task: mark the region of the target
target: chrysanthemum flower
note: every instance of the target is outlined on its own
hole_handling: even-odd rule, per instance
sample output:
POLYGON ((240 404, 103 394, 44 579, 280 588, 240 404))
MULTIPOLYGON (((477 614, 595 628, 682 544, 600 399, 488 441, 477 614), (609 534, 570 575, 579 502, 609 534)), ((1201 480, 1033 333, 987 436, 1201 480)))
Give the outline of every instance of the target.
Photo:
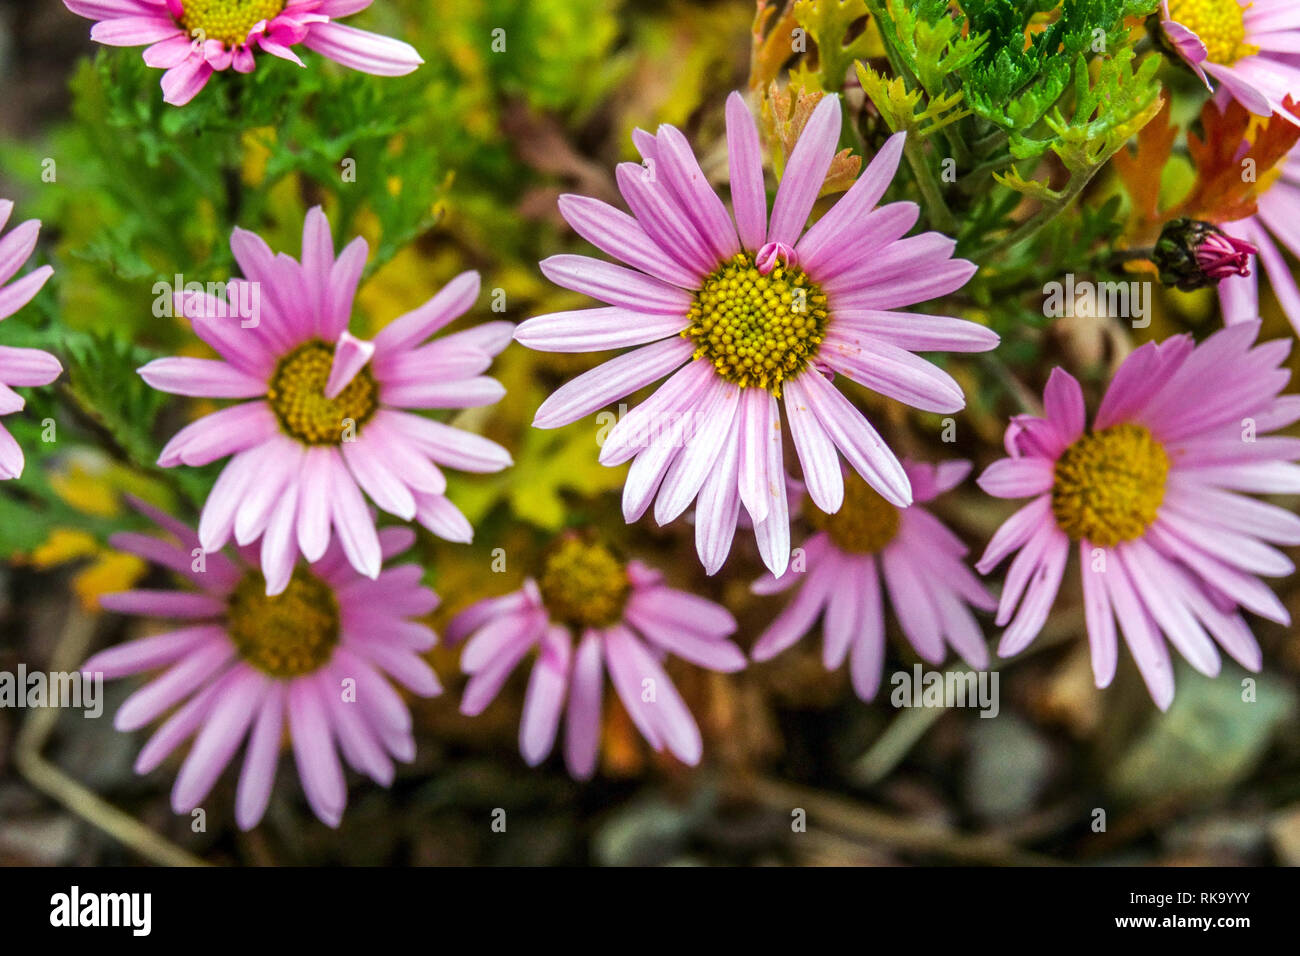
POLYGON ((490 440, 400 409, 454 409, 494 404, 505 392, 497 381, 481 375, 510 340, 510 322, 491 322, 421 345, 433 334, 467 311, 479 295, 478 273, 464 272, 424 305, 390 323, 370 342, 347 332, 354 296, 368 252, 364 239, 356 238, 335 258, 327 217, 316 207, 305 218, 302 262, 272 251, 253 233, 237 228, 230 244, 245 277, 228 282, 227 299, 177 292, 175 308, 190 319, 196 334, 220 354, 221 360, 175 357, 152 361, 139 372, 153 388, 190 397, 253 399, 206 416, 179 431, 163 450, 158 464, 199 466, 232 454, 202 510, 198 534, 205 550, 218 551, 232 535, 241 546, 261 537, 262 568, 270 595, 288 586, 298 551, 314 562, 326 552, 333 527, 352 566, 372 579, 379 574, 381 548, 363 490, 378 507, 405 520, 414 519, 447 540, 470 541, 473 528, 443 493, 447 483, 438 465, 474 472, 497 471, 511 464, 510 454, 490 440), (257 316, 243 315, 260 299, 257 316))
MULTIPOLYGON (((16 281, 10 281, 30 256, 36 244, 41 224, 39 220, 28 220, 9 231, 0 241, 0 321, 13 315, 33 298, 49 278, 53 271, 48 265, 37 268, 16 281)), ((0 346, 0 417, 22 410, 26 401, 11 388, 48 385, 62 372, 60 362, 52 355, 40 349, 0 346)), ((25 461, 22 449, 4 426, 0 423, 0 480, 21 477, 25 461)), ((4 229, 12 212, 13 202, 0 198, 0 233, 4 229)))
POLYGON ((769 217, 757 127, 741 95, 733 92, 726 107, 732 214, 710 187, 683 134, 671 126, 633 137, 648 166, 626 163, 617 168, 617 182, 633 216, 588 197, 561 196, 560 211, 579 234, 632 269, 579 255, 554 255, 540 266, 555 283, 608 303, 609 307, 539 316, 520 324, 515 335, 522 344, 542 351, 579 352, 641 346, 566 383, 539 408, 533 425, 544 429, 568 424, 672 373, 667 382, 609 431, 599 461, 611 466, 634 459, 622 498, 625 519, 636 521, 657 495, 655 518, 661 525, 678 517, 696 499, 697 550, 709 574, 716 572, 728 555, 742 502, 752 519, 760 552, 769 570, 782 574, 790 556, 780 409, 782 402, 810 495, 829 514, 839 510, 844 490, 836 448, 871 486, 898 508, 912 501, 907 476, 896 457, 860 412, 830 381, 835 371, 888 397, 927 411, 950 413, 965 407, 962 391, 952 378, 913 351, 982 351, 995 347, 998 336, 982 326, 953 318, 893 311, 960 289, 977 269, 972 263, 951 257, 955 242, 935 232, 902 239, 919 215, 915 203, 901 202, 874 209, 893 178, 903 147, 903 134, 892 136, 851 189, 812 228, 804 229, 839 143, 841 115, 837 96, 819 102, 790 156, 769 217))
MULTIPOLYGON (((1300 335, 1300 288, 1279 247, 1278 243, 1300 257, 1300 149, 1292 151, 1278 167, 1273 182, 1260 193, 1256 214, 1244 219, 1221 224, 1221 228, 1230 235, 1250 243, 1256 248, 1259 262, 1283 310, 1294 328, 1300 335)), ((1258 273, 1254 269, 1248 276, 1226 278, 1217 287, 1225 324, 1233 324, 1254 319, 1259 315, 1258 273)))
POLYGON ((1218 80, 1234 99, 1259 116, 1276 112, 1298 123, 1300 119, 1283 107, 1284 98, 1300 89, 1300 69, 1288 55, 1300 52, 1300 7, 1292 0, 1163 0, 1161 14, 1161 28, 1181 59, 1210 87, 1208 74, 1218 80))
MULTIPOLYGON (((184 622, 178 629, 132 641, 94 655, 81 668, 109 679, 147 672, 162 672, 126 699, 114 718, 118 730, 135 731, 170 713, 141 750, 134 769, 148 774, 189 737, 195 738, 176 778, 170 801, 176 813, 188 813, 200 804, 246 740, 236 795, 236 821, 245 830, 261 820, 273 788, 286 723, 304 792, 316 816, 337 827, 346 805, 346 784, 335 746, 352 768, 387 787, 394 777, 393 760, 411 762, 415 751, 410 712, 388 678, 424 698, 441 692, 435 673, 419 655, 436 643, 434 631, 410 619, 431 612, 438 602, 435 593, 421 585, 422 569, 413 563, 389 567, 375 582, 356 575, 335 543, 312 565, 299 565, 283 594, 267 597, 253 548, 243 548, 236 554, 201 551, 193 528, 138 501, 135 505, 172 538, 126 532, 113 536, 110 544, 185 576, 197 589, 127 591, 102 596, 101 605, 108 610, 184 622)), ((410 528, 388 528, 379 533, 384 559, 405 552, 415 541, 410 528)))
POLYGON ((624 564, 602 544, 573 535, 562 537, 550 550, 539 579, 528 579, 520 591, 478 602, 459 613, 446 629, 449 642, 471 636, 461 655, 462 670, 471 675, 460 708, 467 716, 479 715, 496 696, 508 677, 530 651, 536 650, 520 726, 520 749, 528 765, 538 765, 552 750, 563 710, 566 724, 565 763, 574 778, 585 779, 594 773, 600 736, 606 669, 627 712, 646 741, 657 751, 666 749, 687 764, 699 763, 703 742, 696 722, 659 661, 669 653, 711 670, 730 672, 745 667, 745 656, 727 637, 736 630, 736 621, 725 608, 701 597, 666 586, 660 573, 635 560, 624 564))
POLYGON ((92 41, 119 47, 148 46, 142 55, 148 66, 165 70, 161 83, 166 103, 180 106, 188 102, 205 86, 212 73, 230 68, 244 74, 254 70, 256 50, 305 66, 291 47, 299 44, 350 68, 375 75, 394 76, 410 73, 423 62, 411 45, 336 22, 368 7, 372 0, 63 0, 70 12, 97 21, 91 31, 92 41))
POLYGON ((810 505, 807 516, 817 531, 804 545, 804 566, 799 572, 789 568, 781 578, 767 574, 752 585, 755 594, 773 594, 796 586, 796 595, 759 638, 751 653, 755 661, 769 660, 806 636, 820 614, 823 619, 823 663, 828 670, 838 669, 848 659, 853 687, 862 700, 871 700, 879 689, 885 657, 885 627, 881 577, 905 637, 923 660, 938 666, 946 656, 945 640, 974 669, 988 666, 987 648, 971 607, 991 611, 997 603, 965 564, 967 546, 921 504, 959 485, 970 472, 970 462, 956 460, 934 465, 904 461, 915 502, 902 510, 887 502, 854 474, 847 477, 843 507, 831 516, 810 505))
POLYGON ((976 567, 985 574, 1015 551, 998 608, 997 624, 1009 624, 997 649, 1003 657, 1018 654, 1037 636, 1056 598, 1072 543, 1080 556, 1086 622, 1097 686, 1108 686, 1118 664, 1115 618, 1155 702, 1164 710, 1174 695, 1173 669, 1163 636, 1199 671, 1214 677, 1221 666, 1215 642, 1246 669, 1259 670, 1261 651, 1239 608, 1287 625, 1289 612, 1257 575, 1283 576, 1295 567, 1273 544, 1300 545, 1300 517, 1278 506, 1239 495, 1300 493, 1300 439, 1266 435, 1300 420, 1300 395, 1279 396, 1291 374, 1282 366, 1291 344, 1283 340, 1253 346, 1260 327, 1258 320, 1221 330, 1198 346, 1185 334, 1138 348, 1122 363, 1088 431, 1082 389, 1070 374, 1055 368, 1045 390, 1046 417, 1018 416, 1006 431, 1008 457, 992 464, 979 479, 981 488, 999 498, 1034 498, 1001 526, 976 567))

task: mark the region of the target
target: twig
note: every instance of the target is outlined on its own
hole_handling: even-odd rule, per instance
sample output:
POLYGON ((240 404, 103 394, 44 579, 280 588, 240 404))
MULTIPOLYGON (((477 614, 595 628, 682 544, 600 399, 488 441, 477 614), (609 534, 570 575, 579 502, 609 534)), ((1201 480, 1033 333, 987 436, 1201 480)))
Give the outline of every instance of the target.
MULTIPOLYGON (((880 735, 863 756, 856 761, 849 773, 849 777, 854 783, 864 786, 871 786, 883 780, 897 766, 937 720, 948 712, 948 707, 937 706, 903 710, 880 735)), ((985 670, 991 673, 1060 644, 1074 636, 1069 631, 1055 634, 1044 633, 1029 647, 1013 658, 990 665, 985 670)), ((945 675, 955 669, 945 670, 945 675)))
POLYGON ((911 820, 830 794, 769 778, 760 778, 753 782, 751 793, 760 804, 787 812, 795 808, 802 808, 818 826, 843 833, 868 843, 885 845, 903 851, 941 856, 960 863, 1014 866, 1038 866, 1063 865, 1061 861, 1013 846, 993 837, 958 833, 941 824, 911 820))
POLYGON ((1034 236, 1060 214, 1064 212, 1084 190, 1100 167, 1096 167, 1084 173, 1077 173, 1072 176, 1065 189, 1057 198, 1044 202, 1035 214, 1023 222, 1007 236, 988 249, 983 251, 977 258, 980 263, 987 263, 996 255, 1010 249, 1034 236))
POLYGON ((866 786, 874 785, 882 780, 897 766, 937 720, 947 712, 946 707, 927 707, 904 710, 898 714, 862 757, 855 762, 849 774, 854 783, 866 786))
POLYGON ((941 187, 923 152, 924 146, 919 136, 910 134, 904 145, 904 152, 926 205, 926 211, 931 225, 940 231, 949 234, 954 234, 957 228, 955 220, 945 201, 941 187))
POLYGON ((1038 416, 1042 416, 1042 409, 1036 396, 1018 380, 1003 361, 992 352, 979 355, 979 362, 995 376, 1020 407, 1023 413, 1038 416))

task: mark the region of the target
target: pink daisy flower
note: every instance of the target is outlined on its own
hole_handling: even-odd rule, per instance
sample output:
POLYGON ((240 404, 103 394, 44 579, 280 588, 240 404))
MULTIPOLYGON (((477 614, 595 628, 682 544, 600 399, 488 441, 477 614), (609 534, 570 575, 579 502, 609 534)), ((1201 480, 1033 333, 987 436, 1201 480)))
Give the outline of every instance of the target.
MULTIPOLYGON (((35 247, 41 225, 39 220, 28 220, 9 231, 0 241, 0 321, 13 315, 33 298, 53 273, 53 268, 47 265, 37 268, 16 281, 10 281, 30 256, 35 247)), ((0 416, 11 414, 24 408, 25 400, 11 389, 15 387, 44 386, 55 380, 62 371, 61 365, 53 355, 40 349, 0 346, 0 416)), ((22 449, 4 426, 0 423, 0 480, 21 477, 25 461, 22 449)), ((0 198, 0 232, 4 229, 12 212, 13 202, 0 198)))
POLYGON ((710 670, 729 672, 745 667, 745 655, 727 638, 737 627, 728 610, 704 598, 666 586, 660 573, 634 560, 624 564, 602 545, 569 534, 552 546, 539 580, 528 579, 520 591, 475 603, 456 616, 446 629, 449 642, 470 637, 461 656, 461 668, 470 675, 460 709, 468 717, 481 713, 499 692, 510 674, 531 650, 537 650, 526 695, 520 729, 520 749, 529 766, 537 766, 551 753, 563 710, 566 724, 565 763, 574 778, 587 779, 594 773, 600 736, 606 668, 618 695, 640 733, 655 751, 667 750, 685 763, 695 766, 702 756, 702 740, 697 724, 660 662, 668 652, 710 670))
POLYGON ((998 609, 997 624, 1007 626, 998 650, 1003 657, 1018 654, 1037 636, 1055 600, 1072 544, 1079 552, 1087 628, 1097 686, 1108 686, 1118 664, 1115 619, 1156 704, 1165 710, 1174 696, 1174 679, 1166 638, 1198 671, 1214 677, 1221 667, 1217 644, 1245 668, 1259 670, 1261 651, 1239 608, 1287 625, 1289 612, 1257 575, 1283 576, 1294 570, 1293 563, 1273 545, 1300 545, 1300 516, 1238 493, 1293 494, 1300 491, 1300 439, 1266 435, 1300 420, 1300 395, 1279 396, 1291 374, 1282 366, 1291 346, 1286 340, 1255 345, 1258 321, 1222 329, 1198 346, 1186 334, 1141 346, 1122 362, 1088 431, 1080 384, 1061 368, 1054 369, 1045 391, 1046 416, 1014 418, 1004 440, 1010 456, 991 465, 978 480, 985 492, 1000 498, 1034 497, 999 528, 976 567, 985 574, 1014 552, 998 609))
POLYGON ((903 461, 915 496, 913 505, 899 509, 885 500, 855 475, 848 476, 841 510, 829 516, 812 505, 807 514, 817 533, 805 542, 803 566, 778 577, 767 573, 751 586, 755 594, 774 594, 795 587, 797 595, 760 636, 751 653, 755 661, 769 660, 795 644, 809 632, 820 614, 823 618, 823 663, 828 670, 838 669, 848 659, 853 686, 860 699, 871 700, 879 689, 885 657, 885 626, 881 577, 905 636, 922 660, 938 666, 946 657, 945 641, 974 669, 988 666, 988 648, 970 607, 991 611, 997 603, 964 562, 967 546, 922 505, 960 484, 970 472, 971 462, 956 460, 934 465, 903 461))
MULTIPOLYGON (((185 576, 197 589, 125 591, 101 597, 104 609, 185 622, 175 630, 131 641, 93 655, 81 668, 109 679, 147 672, 162 672, 127 698, 114 716, 117 729, 133 732, 170 713, 142 748, 134 769, 148 774, 189 737, 195 738, 176 778, 171 797, 173 811, 186 815, 202 802, 243 743, 247 742, 236 794, 236 821, 246 831, 262 819, 273 787, 286 721, 301 782, 312 810, 326 825, 338 826, 346 804, 346 783, 335 747, 353 769, 388 787, 394 776, 393 760, 411 762, 415 751, 410 713, 389 678, 423 698, 442 692, 435 673, 419 655, 436 643, 434 631, 409 619, 431 612, 439 602, 433 591, 421 585, 422 569, 414 563, 390 567, 374 582, 355 574, 336 543, 315 564, 298 566, 286 591, 275 597, 266 596, 254 549, 244 547, 236 554, 201 551, 193 528, 148 506, 132 503, 172 537, 122 532, 109 543, 185 576)), ((385 559, 406 551, 415 541, 411 529, 387 527, 380 535, 385 559)))
POLYGON ((1300 7, 1292 0, 1163 0, 1161 12, 1162 31, 1178 55, 1210 89, 1210 76, 1219 81, 1231 96, 1256 115, 1281 114, 1295 123, 1300 119, 1283 107, 1284 99, 1300 90, 1300 70, 1287 55, 1300 53, 1300 7))
MULTIPOLYGON (((1259 261, 1282 308, 1294 328, 1300 334, 1300 288, 1279 247, 1279 243, 1294 255, 1300 255, 1300 149, 1295 149, 1279 165, 1276 179, 1260 195, 1256 214, 1244 219, 1221 224, 1220 228, 1230 235, 1248 242, 1255 247, 1259 261)), ((1259 317, 1258 275, 1253 269, 1249 275, 1224 279, 1217 288, 1225 323, 1232 325, 1259 317)))
POLYGON ((63 0, 70 12, 97 21, 90 32, 93 41, 116 47, 147 46, 142 56, 148 66, 165 70, 161 83, 166 103, 179 106, 188 103, 204 87, 213 73, 231 68, 242 74, 254 70, 257 50, 305 66, 292 49, 297 43, 355 70, 376 75, 395 76, 413 72, 423 61, 413 47, 405 43, 336 22, 368 7, 372 0, 63 0))
POLYGON ((438 465, 474 472, 494 472, 511 464, 509 453, 492 441, 402 409, 457 409, 495 404, 505 392, 498 382, 481 374, 510 340, 511 322, 491 322, 421 345, 472 306, 481 287, 477 272, 463 272, 424 305, 392 322, 369 342, 347 332, 354 296, 367 256, 367 242, 357 237, 335 258, 328 220, 318 207, 305 217, 302 262, 271 250, 256 234, 236 228, 230 245, 245 278, 228 281, 225 299, 190 292, 176 293, 176 309, 190 319, 196 334, 221 355, 219 360, 182 357, 155 359, 139 372, 156 389, 180 395, 249 400, 201 418, 178 432, 159 455, 160 466, 201 465, 232 455, 202 509, 198 535, 205 550, 218 551, 232 535, 241 546, 261 537, 261 560, 269 595, 287 587, 299 551, 311 563, 324 555, 334 529, 349 561, 362 575, 377 577, 381 563, 379 537, 362 491, 381 509, 452 541, 469 542, 473 532, 467 520, 445 496, 446 480, 438 465))
POLYGON ((710 187, 683 134, 667 124, 654 136, 638 129, 633 137, 647 165, 621 164, 616 179, 633 216, 591 198, 562 196, 559 209, 578 234, 632 268, 578 255, 557 255, 540 264, 555 283, 608 303, 608 307, 538 316, 519 325, 515 339, 534 349, 568 353, 636 347, 565 384, 540 406, 533 425, 544 429, 569 424, 670 374, 668 381, 610 430, 599 457, 609 467, 633 460, 623 497, 625 520, 635 522, 655 499, 655 521, 671 522, 696 500, 696 547, 708 574, 718 571, 729 553, 741 504, 750 515, 763 561, 776 575, 785 571, 790 553, 781 417, 782 404, 810 495, 824 512, 837 512, 844 492, 838 453, 890 503, 906 508, 912 495, 904 469, 874 428, 831 381, 834 372, 918 409, 949 414, 965 407, 960 385, 914 351, 985 351, 999 340, 988 328, 954 318, 894 311, 960 289, 977 269, 971 262, 952 258, 954 240, 933 232, 902 239, 920 214, 914 202, 898 202, 875 209, 893 177, 903 150, 903 133, 890 138, 850 190, 810 228, 804 229, 838 146, 842 114, 836 95, 819 102, 790 156, 769 216, 756 122, 739 93, 732 93, 726 108, 732 213, 710 187))

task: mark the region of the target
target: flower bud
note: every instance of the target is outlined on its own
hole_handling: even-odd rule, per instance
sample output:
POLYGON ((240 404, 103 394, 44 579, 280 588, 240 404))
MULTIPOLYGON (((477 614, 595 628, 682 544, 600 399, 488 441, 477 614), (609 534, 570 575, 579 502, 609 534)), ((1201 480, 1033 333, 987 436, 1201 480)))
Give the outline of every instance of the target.
POLYGON ((1227 234, 1213 224, 1198 220, 1180 218, 1169 221, 1163 228, 1152 257, 1159 270, 1160 282, 1185 292, 1216 284, 1230 276, 1246 276, 1250 274, 1250 257, 1258 251, 1251 243, 1227 234))

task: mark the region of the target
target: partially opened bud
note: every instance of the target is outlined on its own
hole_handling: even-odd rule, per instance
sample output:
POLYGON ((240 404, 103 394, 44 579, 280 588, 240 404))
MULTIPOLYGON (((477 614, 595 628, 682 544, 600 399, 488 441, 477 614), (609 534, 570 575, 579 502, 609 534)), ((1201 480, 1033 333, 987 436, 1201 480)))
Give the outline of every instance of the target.
POLYGON ((1258 251, 1251 243, 1227 234, 1212 223, 1180 217, 1166 224, 1155 247, 1153 260, 1159 269, 1161 283, 1186 291, 1217 284, 1225 278, 1250 275, 1250 257, 1258 251))

